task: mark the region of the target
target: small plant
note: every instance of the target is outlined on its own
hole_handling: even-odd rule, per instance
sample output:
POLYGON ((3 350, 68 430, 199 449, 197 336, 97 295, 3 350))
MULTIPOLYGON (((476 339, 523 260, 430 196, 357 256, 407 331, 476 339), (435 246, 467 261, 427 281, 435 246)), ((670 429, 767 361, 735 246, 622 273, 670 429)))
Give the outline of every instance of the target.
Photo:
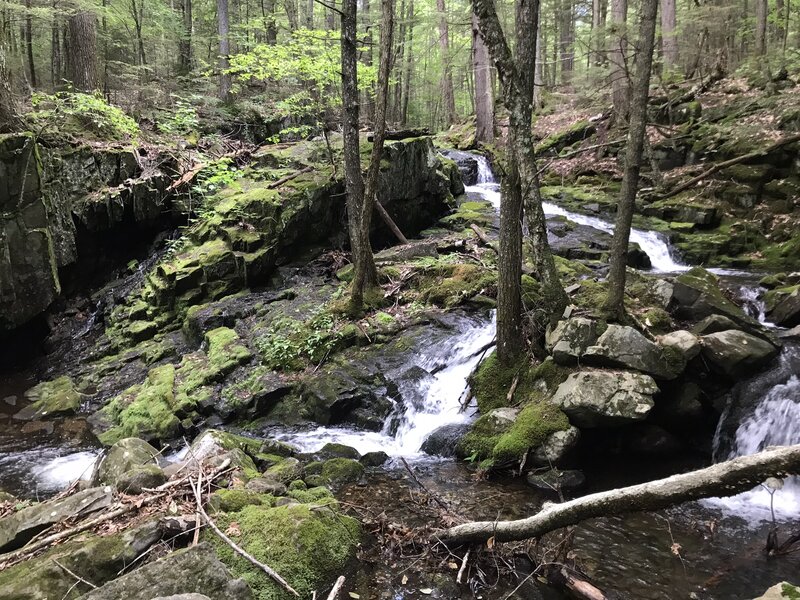
POLYGON ((182 98, 178 98, 175 103, 175 110, 165 119, 158 123, 158 129, 163 133, 172 135, 179 134, 187 134, 197 129, 199 125, 199 121, 196 109, 190 102, 182 98))
POLYGON ((107 103, 100 94, 89 94, 73 92, 60 92, 54 95, 35 92, 32 97, 33 110, 29 115, 30 120, 42 126, 44 130, 65 131, 79 135, 89 133, 105 140, 118 140, 135 139, 140 131, 137 122, 127 115, 119 108, 107 103))

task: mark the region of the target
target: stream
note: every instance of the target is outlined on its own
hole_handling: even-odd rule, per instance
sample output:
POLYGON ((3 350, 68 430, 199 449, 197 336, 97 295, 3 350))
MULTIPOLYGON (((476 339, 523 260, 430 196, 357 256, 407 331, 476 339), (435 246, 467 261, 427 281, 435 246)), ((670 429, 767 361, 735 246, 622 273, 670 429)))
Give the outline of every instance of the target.
MULTIPOLYGON (((651 600, 680 598, 751 599, 776 582, 796 576, 797 559, 790 557, 769 561, 761 553, 773 508, 778 521, 796 520, 800 513, 800 483, 793 478, 772 495, 762 488, 731 498, 689 503, 664 511, 588 521, 577 527, 574 546, 582 566, 598 586, 623 598, 651 600)), ((496 332, 494 311, 457 316, 451 324, 453 334, 435 343, 421 343, 411 355, 413 363, 384 374, 396 383, 402 397, 380 431, 374 432, 342 427, 320 427, 303 430, 278 430, 273 435, 311 453, 330 441, 349 445, 363 453, 382 450, 394 459, 409 459, 421 480, 463 513, 478 518, 517 518, 536 512, 549 497, 516 480, 475 481, 471 470, 463 464, 425 454, 420 448, 431 432, 445 425, 463 426, 475 418, 475 406, 463 406, 468 397, 467 377, 490 350, 496 332), (407 376, 412 367, 416 376, 407 376)), ((23 391, 32 383, 22 375, 9 375, 0 381, 0 488, 34 497, 55 492, 90 470, 100 450, 74 441, 82 422, 59 423, 57 431, 22 431, 11 415, 19 409, 23 391)), ((800 353, 796 345, 786 344, 776 369, 738 385, 715 438, 716 460, 753 453, 768 445, 800 443, 800 381, 797 376, 800 353), (738 419, 733 435, 721 440, 727 418, 738 419), (747 404, 732 409, 738 399, 747 404)), ((411 487, 398 460, 392 460, 382 472, 370 475, 367 484, 346 489, 345 499, 358 505, 382 509, 389 516, 402 513, 411 487)), ((631 456, 587 470, 589 493, 669 474, 647 458, 631 456)), ((420 597, 413 592, 427 581, 409 565, 402 565, 409 581, 399 582, 398 571, 372 566, 359 571, 360 586, 373 591, 377 581, 391 600, 420 597)), ((630 238, 650 257, 653 273, 675 274, 691 268, 674 257, 667 240, 659 233, 634 229, 630 238)), ((764 309, 752 280, 739 271, 711 270, 739 286, 741 300, 763 323, 764 309)), ((477 194, 499 209, 501 194, 487 161, 480 156, 478 182, 465 190, 477 194)), ((576 223, 613 234, 613 224, 598 218, 577 214, 547 202, 544 206, 546 216, 563 216, 576 223)), ((509 590, 498 596, 500 588, 483 597, 504 597, 509 590)), ((537 598, 541 590, 520 597, 537 598)))

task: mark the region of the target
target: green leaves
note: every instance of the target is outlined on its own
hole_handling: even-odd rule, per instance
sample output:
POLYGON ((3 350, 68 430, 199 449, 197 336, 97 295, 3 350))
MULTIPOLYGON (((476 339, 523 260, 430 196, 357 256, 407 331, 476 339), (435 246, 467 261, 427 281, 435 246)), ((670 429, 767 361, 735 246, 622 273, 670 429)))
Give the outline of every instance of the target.
POLYGON ((28 118, 45 130, 66 131, 73 133, 91 133, 104 140, 114 140, 135 139, 139 133, 139 125, 120 109, 107 103, 99 93, 92 94, 69 92, 60 92, 54 95, 42 93, 34 93, 31 98, 33 109, 28 118))

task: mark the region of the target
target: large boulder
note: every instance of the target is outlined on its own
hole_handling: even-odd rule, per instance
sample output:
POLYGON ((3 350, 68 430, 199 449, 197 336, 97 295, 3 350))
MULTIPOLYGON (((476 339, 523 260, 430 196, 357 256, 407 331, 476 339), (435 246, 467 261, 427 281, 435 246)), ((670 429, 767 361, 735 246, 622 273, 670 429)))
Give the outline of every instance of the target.
POLYGON ((678 318, 698 321, 715 314, 721 314, 738 324, 739 328, 760 330, 758 321, 747 315, 744 311, 725 296, 720 289, 719 280, 715 275, 700 267, 695 267, 675 278, 673 297, 676 303, 675 314, 678 318))
POLYGON ((54 524, 78 517, 82 517, 107 508, 111 505, 113 498, 113 490, 109 487, 96 487, 81 491, 69 496, 36 504, 15 512, 8 516, 0 519, 0 552, 7 552, 18 548, 24 545, 40 532, 54 524))
POLYGON ((701 350, 701 346, 699 338, 690 332, 685 330, 677 330, 664 335, 658 339, 658 343, 665 348, 672 348, 680 354, 687 363, 698 355, 701 350))
POLYGON ((25 392, 25 397, 32 403, 16 413, 13 418, 23 420, 35 420, 76 413, 81 404, 81 397, 69 376, 63 376, 54 380, 43 382, 25 392))
POLYGON ((563 365, 575 365, 588 348, 597 341, 596 321, 581 317, 576 317, 559 321, 555 328, 547 334, 546 339, 547 348, 551 350, 555 363, 563 365))
POLYGON ((653 396, 659 389, 652 377, 644 374, 624 371, 594 370, 587 370, 571 374, 557 389, 551 401, 559 406, 575 426, 585 428, 616 426, 643 420, 654 406, 653 396))
POLYGON ((706 361, 715 369, 731 377, 735 377, 752 372, 762 367, 779 354, 779 350, 774 345, 762 339, 738 330, 728 330, 701 337, 702 354, 706 361))
POLYGON ((473 155, 469 153, 457 150, 444 150, 440 153, 455 163, 461 175, 464 185, 475 185, 478 180, 479 167, 477 158, 473 155))
POLYGON ((82 600, 151 600, 156 597, 192 593, 201 593, 212 600, 252 600, 253 594, 245 581, 233 578, 208 544, 201 544, 191 548, 172 553, 161 559, 145 565, 82 596, 82 600))
POLYGON ((800 287, 797 287, 792 293, 786 296, 781 300, 777 304, 769 313, 768 318, 777 325, 783 327, 792 327, 800 325, 800 287))
POLYGON ((148 443, 138 438, 125 438, 114 444, 105 454, 98 465, 94 479, 96 483, 115 486, 121 491, 129 493, 141 493, 143 487, 155 487, 165 480, 164 474, 158 465, 159 451, 148 443))
POLYGON ((611 324, 600 337, 595 344, 587 349, 583 357, 583 362, 588 365, 618 367, 627 368, 639 371, 660 379, 675 379, 683 370, 686 363, 682 353, 678 351, 673 351, 668 347, 661 347, 647 339, 643 334, 631 327, 611 324))
POLYGON ((456 456, 458 443, 467 433, 470 429, 470 423, 456 423, 442 426, 433 431, 423 443, 421 449, 424 452, 430 455, 449 457, 456 456))

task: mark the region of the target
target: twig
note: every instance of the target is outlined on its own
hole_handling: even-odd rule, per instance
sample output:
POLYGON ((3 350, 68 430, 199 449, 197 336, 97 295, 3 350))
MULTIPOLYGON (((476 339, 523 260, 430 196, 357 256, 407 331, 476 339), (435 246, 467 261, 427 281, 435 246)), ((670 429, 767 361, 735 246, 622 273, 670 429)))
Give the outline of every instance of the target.
POLYGON ((274 182, 267 186, 268 189, 274 189, 295 178, 302 174, 312 171, 314 167, 308 166, 302 169, 301 169, 274 182))
POLYGON ((93 589, 97 589, 97 586, 89 581, 78 575, 72 571, 64 565, 53 558, 53 562, 62 569, 79 582, 81 582, 87 585, 93 589))
POLYGON ((507 402, 510 403, 512 402, 514 395, 519 383, 519 374, 517 374, 514 379, 510 388, 507 395, 507 402))
POLYGON ((327 600, 335 600, 339 593, 345 581, 345 576, 339 576, 329 594, 327 597, 327 600))
POLYGON ((262 570, 285 590, 298 598, 300 597, 299 593, 285 580, 269 566, 259 561, 250 554, 240 547, 223 532, 219 528, 208 515, 202 505, 202 497, 199 485, 195 486, 193 481, 190 477, 190 484, 193 488, 196 501, 197 511, 203 518, 208 526, 226 543, 235 551, 254 565, 262 570))
POLYGON ((402 462, 416 484, 424 491, 442 508, 446 511, 450 513, 450 508, 446 502, 440 498, 439 498, 437 494, 430 492, 427 488, 417 477, 408 463, 404 457, 400 457, 402 462))
POLYGON ((463 558, 461 566, 457 575, 456 583, 460 584, 463 583, 463 576, 465 572, 469 557, 470 556, 471 548, 468 548, 463 558))

